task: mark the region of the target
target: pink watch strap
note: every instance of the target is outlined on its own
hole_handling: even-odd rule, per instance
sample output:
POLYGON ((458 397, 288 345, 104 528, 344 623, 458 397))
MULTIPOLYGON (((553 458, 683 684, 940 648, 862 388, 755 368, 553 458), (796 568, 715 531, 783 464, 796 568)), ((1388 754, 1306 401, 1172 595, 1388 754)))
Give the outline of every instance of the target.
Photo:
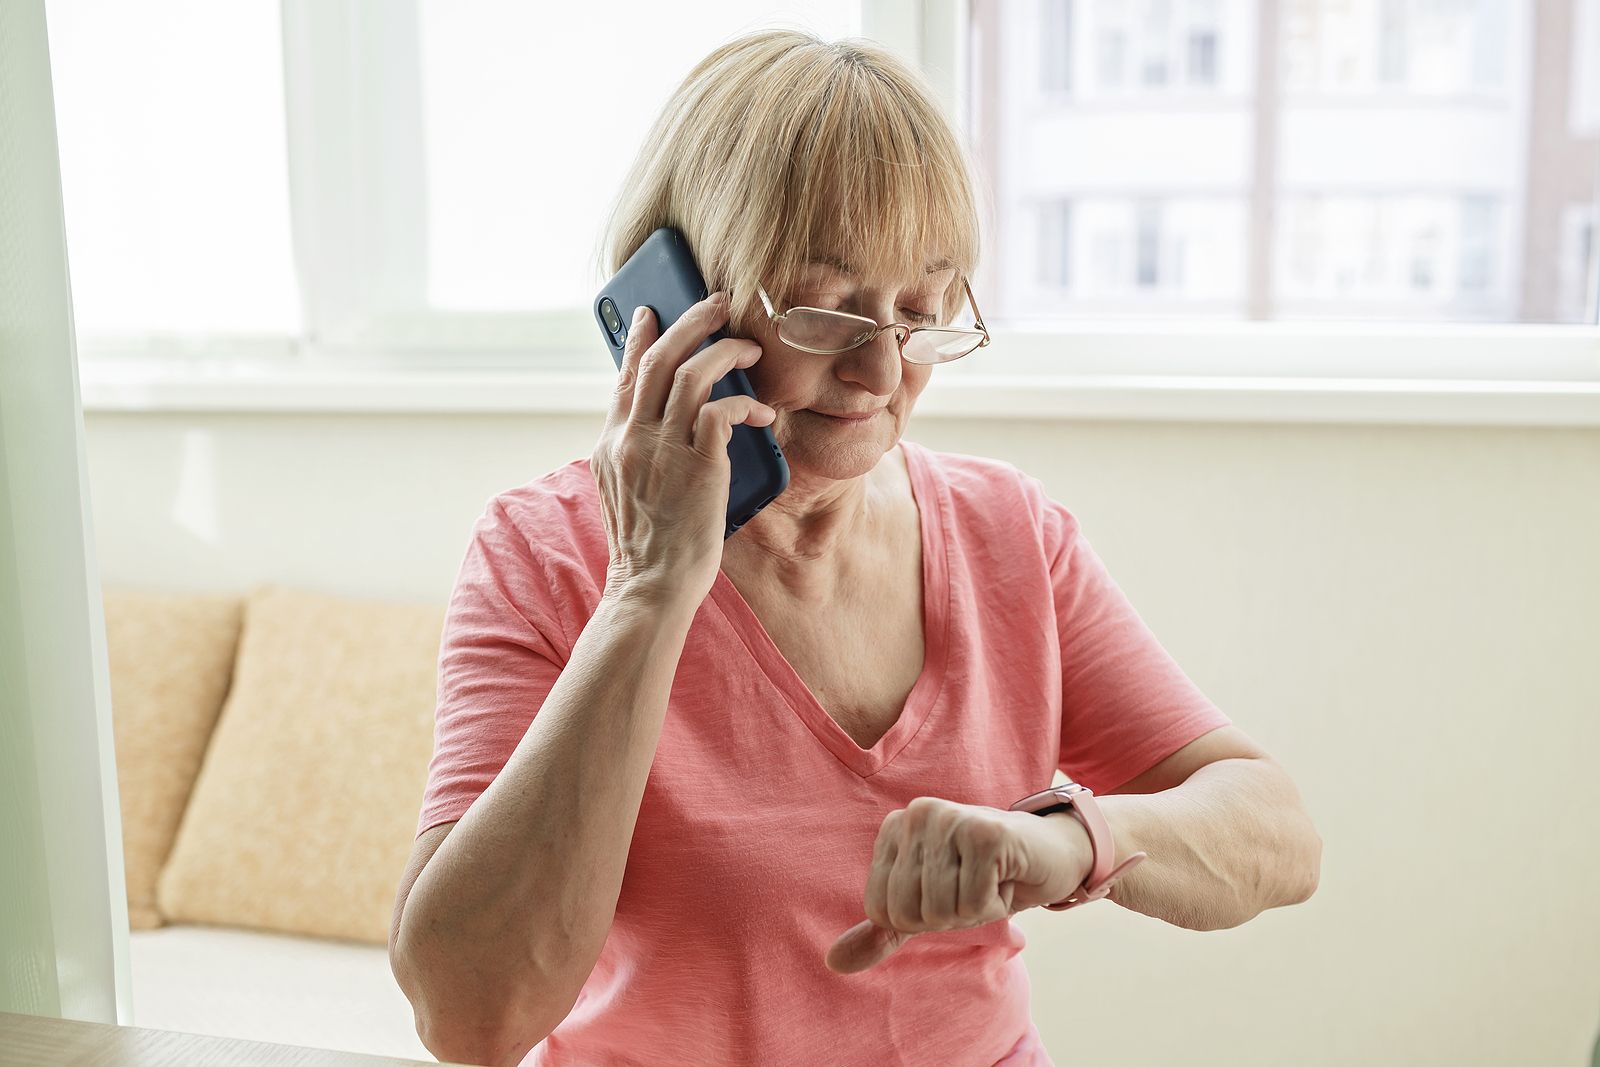
POLYGON ((1064 805, 1085 827, 1090 837, 1093 854, 1091 869, 1083 884, 1063 901, 1042 905, 1049 910, 1065 910, 1106 897, 1117 881, 1132 868, 1148 857, 1144 852, 1135 853, 1118 865, 1112 866, 1116 854, 1112 830, 1089 789, 1076 783, 1068 783, 1027 797, 1013 805, 1011 810, 1036 811, 1064 805))

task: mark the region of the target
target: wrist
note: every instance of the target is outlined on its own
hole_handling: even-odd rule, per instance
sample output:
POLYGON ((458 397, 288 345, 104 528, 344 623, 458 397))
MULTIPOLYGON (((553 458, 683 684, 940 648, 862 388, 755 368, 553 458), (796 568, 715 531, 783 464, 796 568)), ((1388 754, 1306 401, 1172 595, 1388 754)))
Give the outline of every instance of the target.
POLYGON ((1008 810, 1030 812, 1045 817, 1047 827, 1056 834, 1055 843, 1068 851, 1065 856, 1058 856, 1053 879, 1065 880, 1082 871, 1084 876, 1070 893, 1044 906, 1051 910, 1064 910, 1105 898, 1128 872, 1149 857, 1142 851, 1127 853, 1127 842, 1119 846, 1113 825, 1089 788, 1070 781, 1033 793, 1013 803, 1008 810), (1084 833, 1080 837, 1066 821, 1048 822, 1053 816, 1063 816, 1079 823, 1084 833), (1072 852, 1081 852, 1076 858, 1069 858, 1072 852))
POLYGON ((585 635, 593 623, 602 623, 602 629, 622 628, 672 652, 674 658, 680 656, 692 629, 697 609, 682 600, 656 596, 641 590, 619 590, 606 589, 590 621, 585 626, 585 635))
POLYGON ((687 594, 681 586, 671 582, 638 575, 625 575, 609 570, 601 599, 603 603, 614 605, 623 610, 634 610, 688 620, 697 612, 704 595, 697 599, 687 594))
POLYGON ((1055 811, 1043 817, 1045 824, 1055 827, 1056 832, 1066 837, 1075 850, 1086 853, 1092 853, 1092 839, 1086 827, 1080 819, 1070 811, 1055 811))
POLYGON ((1044 816, 1043 823, 1062 841, 1065 854, 1072 857, 1072 885, 1067 895, 1072 895, 1082 886, 1092 870, 1094 851, 1092 839, 1087 828, 1081 820, 1069 811, 1057 811, 1044 816))
MULTIPOLYGON (((1100 813, 1110 831, 1115 854, 1110 865, 1113 870, 1135 855, 1148 852, 1142 845, 1138 824, 1138 817, 1145 797, 1128 793, 1127 795, 1097 795, 1095 799, 1100 813)), ((1119 879, 1106 898, 1122 905, 1127 899, 1129 878, 1135 875, 1131 869, 1128 874, 1119 879)), ((1077 823, 1081 832, 1087 838, 1088 832, 1079 819, 1070 812, 1055 813, 1063 815, 1077 823)), ((1093 859, 1091 846, 1090 861, 1092 865, 1093 859)))

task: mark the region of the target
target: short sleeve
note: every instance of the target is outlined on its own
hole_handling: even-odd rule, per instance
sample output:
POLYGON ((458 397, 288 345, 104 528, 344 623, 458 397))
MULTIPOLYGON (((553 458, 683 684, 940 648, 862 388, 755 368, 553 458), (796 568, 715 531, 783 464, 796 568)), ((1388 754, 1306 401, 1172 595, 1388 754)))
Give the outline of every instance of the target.
POLYGON ((550 585, 529 543, 495 499, 476 523, 447 607, 439 652, 433 750, 417 827, 417 835, 434 826, 459 819, 505 766, 559 675, 567 655, 550 585))
POLYGON ((1031 487, 1042 524, 1041 532, 1050 571, 1061 656, 1062 684, 1062 721, 1058 766, 1069 778, 1099 793, 1117 788, 1208 731, 1231 724, 1231 719, 1204 695, 1159 642, 1094 551, 1075 517, 1063 506, 1047 497, 1037 480, 1024 475, 1031 487))

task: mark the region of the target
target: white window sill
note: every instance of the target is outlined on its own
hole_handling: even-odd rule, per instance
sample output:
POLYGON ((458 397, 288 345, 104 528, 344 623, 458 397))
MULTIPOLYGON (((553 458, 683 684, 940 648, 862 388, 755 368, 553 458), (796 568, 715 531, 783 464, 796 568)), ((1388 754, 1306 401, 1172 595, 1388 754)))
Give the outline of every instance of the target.
MULTIPOLYGON (((1376 378, 1062 373, 968 373, 934 378, 917 402, 916 412, 933 418, 1110 419, 1241 422, 1406 423, 1490 425, 1600 426, 1600 380, 1421 378, 1376 378)), ((245 413, 598 414, 604 411, 615 375, 608 373, 514 370, 316 369, 284 365, 224 366, 86 359, 80 365, 81 398, 86 413, 241 412, 245 413)))

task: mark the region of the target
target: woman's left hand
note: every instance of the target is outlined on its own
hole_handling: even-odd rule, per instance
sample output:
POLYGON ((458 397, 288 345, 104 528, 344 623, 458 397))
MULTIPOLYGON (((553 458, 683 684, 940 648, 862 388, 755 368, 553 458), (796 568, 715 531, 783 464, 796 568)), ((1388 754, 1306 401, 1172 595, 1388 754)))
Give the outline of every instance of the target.
POLYGON ((1072 814, 1043 816, 920 796, 885 817, 878 833, 866 886, 864 908, 868 919, 844 932, 827 952, 826 965, 838 973, 853 973, 879 964, 916 933, 972 927, 1003 919, 1033 906, 1061 901, 1079 887, 1090 872, 1093 856, 1089 834, 1072 814))

